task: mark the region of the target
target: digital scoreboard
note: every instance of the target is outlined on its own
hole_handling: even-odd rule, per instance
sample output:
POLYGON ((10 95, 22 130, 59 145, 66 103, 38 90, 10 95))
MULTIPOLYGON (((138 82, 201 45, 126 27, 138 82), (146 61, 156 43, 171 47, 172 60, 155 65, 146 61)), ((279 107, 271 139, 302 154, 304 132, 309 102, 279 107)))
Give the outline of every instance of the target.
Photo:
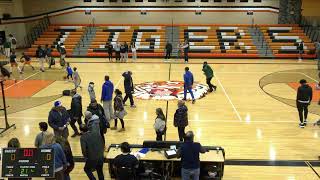
POLYGON ((2 151, 2 177, 14 177, 18 178, 29 177, 54 177, 54 154, 53 149, 47 148, 20 148, 16 149, 12 148, 4 148, 2 151))

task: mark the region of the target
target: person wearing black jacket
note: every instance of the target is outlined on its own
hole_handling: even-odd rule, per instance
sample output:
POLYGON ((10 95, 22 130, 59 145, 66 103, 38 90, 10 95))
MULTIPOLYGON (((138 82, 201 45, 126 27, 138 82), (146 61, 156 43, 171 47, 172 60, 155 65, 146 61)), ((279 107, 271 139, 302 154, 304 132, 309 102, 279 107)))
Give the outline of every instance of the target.
POLYGON ((298 44, 299 56, 299 61, 301 61, 303 56, 304 50, 304 41, 302 41, 298 44))
POLYGON ((172 48, 172 44, 168 42, 165 47, 166 51, 165 60, 167 60, 171 58, 172 48))
POLYGON ((299 126, 302 128, 304 128, 306 126, 307 122, 308 111, 308 107, 310 104, 311 103, 313 94, 312 89, 307 83, 308 82, 304 79, 303 78, 300 82, 301 86, 298 88, 296 102, 297 110, 298 108, 300 122, 299 126))
MULTIPOLYGON (((99 118, 100 133, 102 137, 104 143, 105 143, 105 139, 104 135, 107 131, 109 124, 106 119, 103 107, 94 99, 94 101, 93 99, 87 108, 87 112, 88 111, 92 113, 92 115, 97 115, 99 118)), ((85 122, 86 124, 88 123, 86 122, 85 122)))
POLYGON ((188 109, 185 105, 185 102, 183 100, 179 100, 178 103, 178 108, 175 113, 174 116, 174 126, 178 128, 178 130, 179 140, 182 141, 184 140, 185 132, 185 127, 189 126, 188 125, 188 109))
POLYGON ((109 62, 112 62, 112 59, 113 47, 111 43, 107 43, 106 47, 107 47, 108 54, 109 62))
POLYGON ((82 98, 79 94, 75 94, 72 98, 71 105, 70 114, 71 120, 70 124, 73 130, 74 130, 74 134, 70 137, 75 137, 79 135, 81 135, 80 134, 76 126, 75 125, 76 122, 78 122, 79 127, 82 123, 81 117, 83 116, 82 111, 82 98))
POLYGON ((122 74, 122 75, 124 78, 124 84, 125 94, 127 95, 125 95, 123 103, 125 104, 128 98, 130 99, 130 104, 132 108, 135 108, 133 97, 132 93, 134 92, 134 87, 132 77, 132 73, 131 71, 127 71, 122 74))

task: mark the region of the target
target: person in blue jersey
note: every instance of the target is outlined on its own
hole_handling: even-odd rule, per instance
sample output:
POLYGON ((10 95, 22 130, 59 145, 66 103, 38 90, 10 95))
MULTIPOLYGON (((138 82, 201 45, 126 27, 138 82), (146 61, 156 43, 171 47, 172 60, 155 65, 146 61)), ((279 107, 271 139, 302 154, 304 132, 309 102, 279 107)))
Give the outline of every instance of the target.
POLYGON ((194 95, 192 91, 192 87, 194 82, 194 78, 192 73, 190 72, 189 67, 185 67, 185 73, 183 77, 184 79, 184 96, 183 100, 186 101, 187 99, 187 90, 190 94, 192 99, 192 102, 194 105, 195 101, 194 95))

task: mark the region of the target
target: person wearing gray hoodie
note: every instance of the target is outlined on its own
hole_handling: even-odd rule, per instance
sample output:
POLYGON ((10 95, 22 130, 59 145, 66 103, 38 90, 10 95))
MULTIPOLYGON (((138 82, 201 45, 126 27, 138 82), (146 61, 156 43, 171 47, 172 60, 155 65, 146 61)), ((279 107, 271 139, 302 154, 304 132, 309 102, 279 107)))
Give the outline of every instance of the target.
MULTIPOLYGON (((84 170, 87 175, 89 179, 96 179, 94 176, 93 171, 97 171, 98 177, 99 180, 104 180, 103 168, 104 160, 104 144, 102 138, 99 133, 93 130, 92 129, 94 126, 90 129, 89 130, 87 126, 83 124, 79 127, 82 133, 80 140, 82 153, 85 160, 85 163, 84 170)), ((95 123, 91 124, 94 125, 95 123)))

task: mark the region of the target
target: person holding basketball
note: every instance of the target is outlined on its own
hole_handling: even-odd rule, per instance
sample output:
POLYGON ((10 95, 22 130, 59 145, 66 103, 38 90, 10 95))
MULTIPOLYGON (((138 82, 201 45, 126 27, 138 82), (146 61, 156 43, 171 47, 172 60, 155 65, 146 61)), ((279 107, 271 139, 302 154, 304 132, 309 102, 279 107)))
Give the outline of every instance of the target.
POLYGON ((24 53, 22 53, 22 57, 20 58, 20 62, 23 62, 24 63, 21 70, 23 73, 25 65, 27 65, 31 67, 33 71, 34 70, 36 69, 31 65, 31 60, 30 56, 29 56, 24 53))

